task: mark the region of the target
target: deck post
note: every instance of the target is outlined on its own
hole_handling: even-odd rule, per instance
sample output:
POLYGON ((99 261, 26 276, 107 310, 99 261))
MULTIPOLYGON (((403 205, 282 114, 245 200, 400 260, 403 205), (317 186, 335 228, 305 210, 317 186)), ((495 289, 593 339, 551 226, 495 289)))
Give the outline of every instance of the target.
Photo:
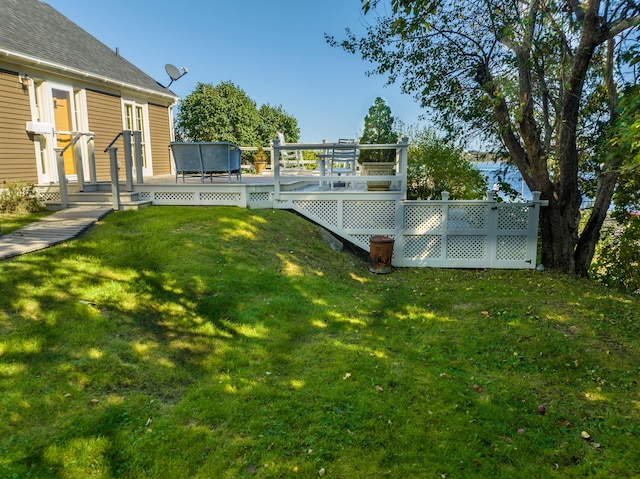
POLYGON ((118 175, 117 152, 117 147, 109 147, 108 149, 110 160, 111 181, 112 197, 113 210, 120 211, 119 183, 118 175))
POLYGON ((96 184, 97 182, 96 164, 95 157, 95 149, 94 136, 90 134, 87 145, 88 146, 89 180, 91 184, 96 184))
POLYGON ((133 131, 134 141, 134 155, 135 159, 136 181, 137 184, 143 184, 143 161, 142 138, 142 131, 138 130, 133 131))
POLYGON ((132 144, 131 140, 132 134, 131 130, 123 130, 124 161, 125 177, 125 189, 129 192, 133 191, 133 176, 132 172, 133 168, 132 153, 132 144))
POLYGON ((532 267, 533 268, 537 267, 537 261, 538 233, 538 228, 540 213, 540 206, 548 206, 548 201, 541 200, 541 191, 532 191, 532 202, 528 204, 529 208, 527 243, 527 253, 532 253, 530 258, 532 267))
MULTIPOLYGON (((79 191, 84 191, 85 187, 84 169, 82 153, 82 147, 79 141, 75 141, 73 147, 74 155, 76 163, 76 167, 77 179, 79 191)), ((80 136, 82 134, 76 134, 76 136, 80 136)))
POLYGON ((486 207, 487 223, 487 231, 485 241, 487 249, 487 257, 489 261, 489 267, 495 267, 495 263, 498 258, 498 221, 499 209, 496 202, 495 193, 492 191, 486 191, 486 197, 487 203, 486 207))
POLYGON ((408 159, 408 153, 409 137, 403 137, 398 143, 399 148, 398 151, 398 155, 399 171, 401 179, 400 190, 403 194, 403 199, 406 200, 407 198, 407 181, 408 159))
POLYGON ((280 171, 279 167, 280 157, 280 140, 277 138, 273 140, 273 154, 272 159, 273 163, 272 167, 274 172, 274 196, 275 200, 280 200, 280 171))
POLYGON ((64 165, 63 148, 54 148, 55 154, 56 154, 57 166, 58 179, 60 195, 61 207, 63 209, 67 209, 69 200, 68 197, 68 189, 65 170, 64 165))

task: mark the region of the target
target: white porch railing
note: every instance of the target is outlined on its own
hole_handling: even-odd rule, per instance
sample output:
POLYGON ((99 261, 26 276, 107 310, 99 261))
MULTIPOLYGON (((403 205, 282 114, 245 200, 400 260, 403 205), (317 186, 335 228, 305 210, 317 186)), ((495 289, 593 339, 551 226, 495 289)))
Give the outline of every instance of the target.
POLYGON ((275 190, 274 194, 276 200, 280 200, 282 182, 291 179, 290 171, 295 171, 295 180, 299 182, 305 182, 311 185, 315 184, 321 187, 337 181, 355 184, 363 184, 369 181, 390 181, 395 184, 394 190, 402 195, 406 200, 407 182, 407 164, 408 138, 403 138, 396 144, 358 144, 332 143, 306 144, 291 144, 281 145, 277 138, 273 142, 272 169, 274 173, 275 190), (365 150, 395 150, 396 154, 395 165, 395 174, 387 176, 343 175, 335 175, 331 177, 326 174, 327 167, 320 158, 316 167, 320 175, 309 174, 309 175, 300 174, 300 170, 294 170, 280 167, 280 151, 285 150, 293 150, 323 152, 334 150, 350 150, 355 149, 360 151, 365 150))

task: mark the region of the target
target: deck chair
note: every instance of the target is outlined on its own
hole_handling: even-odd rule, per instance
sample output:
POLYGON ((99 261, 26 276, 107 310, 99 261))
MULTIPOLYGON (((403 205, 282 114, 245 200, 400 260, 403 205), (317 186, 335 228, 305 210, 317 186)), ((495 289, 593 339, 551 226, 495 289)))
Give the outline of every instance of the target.
POLYGON ((179 175, 182 174, 183 184, 184 182, 185 175, 196 175, 200 176, 202 182, 204 182, 204 176, 198 143, 174 142, 170 144, 170 146, 175 164, 176 184, 178 181, 179 175))
MULTIPOLYGON (((300 168, 303 166, 302 157, 302 152, 298 150, 286 150, 282 149, 284 150, 280 150, 280 166, 284 168, 300 168)), ((286 145, 284 134, 278 131, 277 135, 281 146, 286 145)))
MULTIPOLYGON (((356 175, 357 148, 353 148, 341 149, 334 149, 328 166, 330 176, 337 175, 356 175)), ((338 144, 351 144, 355 145, 356 143, 354 139, 339 139, 338 144)))

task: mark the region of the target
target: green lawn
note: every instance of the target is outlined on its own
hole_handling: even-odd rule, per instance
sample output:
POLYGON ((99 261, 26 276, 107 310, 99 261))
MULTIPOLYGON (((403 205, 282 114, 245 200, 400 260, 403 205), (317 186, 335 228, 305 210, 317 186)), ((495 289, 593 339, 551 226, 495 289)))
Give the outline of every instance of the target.
POLYGON ((344 478, 443 478, 640 477, 640 303, 636 300, 584 280, 531 271, 397 269, 387 275, 370 275, 366 256, 335 252, 322 242, 318 228, 292 214, 281 211, 228 208, 157 207, 111 214, 81 239, 0 263, 0 478, 344 478))

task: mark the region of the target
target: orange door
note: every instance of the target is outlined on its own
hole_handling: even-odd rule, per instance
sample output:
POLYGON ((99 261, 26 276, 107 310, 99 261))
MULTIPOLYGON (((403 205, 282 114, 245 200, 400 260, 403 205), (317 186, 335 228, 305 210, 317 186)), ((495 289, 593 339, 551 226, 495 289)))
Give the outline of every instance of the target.
MULTIPOLYGON (((69 132, 73 130, 73 123, 70 92, 58 89, 52 89, 53 104, 55 128, 58 131, 69 132)), ((75 156, 73 147, 69 147, 64 153, 64 163, 66 176, 76 174, 75 156)), ((67 133, 56 133, 57 143, 56 147, 63 148, 67 146, 72 141, 72 135, 67 133)))

